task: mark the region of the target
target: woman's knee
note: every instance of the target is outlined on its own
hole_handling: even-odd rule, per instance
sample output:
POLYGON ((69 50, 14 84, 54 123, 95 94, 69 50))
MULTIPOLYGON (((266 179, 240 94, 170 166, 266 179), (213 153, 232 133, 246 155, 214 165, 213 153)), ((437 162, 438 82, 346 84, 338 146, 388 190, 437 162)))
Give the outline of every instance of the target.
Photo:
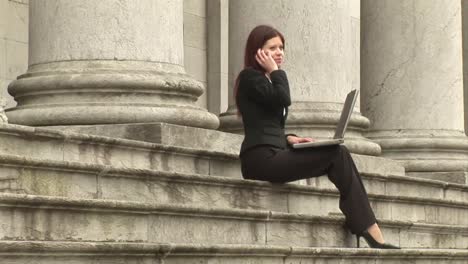
POLYGON ((340 145, 336 145, 334 149, 335 155, 336 158, 340 160, 344 160, 351 156, 351 154, 347 147, 341 144, 340 145))
POLYGON ((333 148, 333 152, 334 152, 338 154, 343 154, 350 153, 347 147, 346 146, 342 144, 337 144, 339 145, 334 145, 333 148))
POLYGON ((348 149, 345 145, 341 144, 340 143, 339 147, 341 151, 345 152, 350 153, 348 149))

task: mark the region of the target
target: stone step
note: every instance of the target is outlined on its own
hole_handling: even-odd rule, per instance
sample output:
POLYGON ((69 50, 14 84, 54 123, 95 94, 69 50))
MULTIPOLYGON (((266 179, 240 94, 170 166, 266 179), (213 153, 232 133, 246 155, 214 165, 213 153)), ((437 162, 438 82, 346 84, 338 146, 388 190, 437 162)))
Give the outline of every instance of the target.
POLYGON ((23 188, 20 186, 18 186, 18 179, 17 177, 13 178, 3 177, 5 176, 3 168, 0 167, 0 191, 5 192, 7 192, 12 191, 17 192, 17 190, 21 190, 23 188))
POLYGON ((403 263, 420 264, 465 264, 468 257, 468 250, 412 249, 386 250, 344 248, 326 248, 275 246, 234 245, 186 244, 127 243, 105 242, 79 242, 31 241, 0 241, 0 257, 4 263, 15 264, 33 263, 38 264, 61 264, 65 263, 82 264, 112 264, 116 263, 137 264, 145 263, 150 264, 162 263, 167 264, 205 264, 209 263, 240 264, 252 263, 259 264, 320 264, 324 263, 331 264, 399 264, 403 263))
MULTIPOLYGON (((240 146, 239 135, 221 132, 184 127, 168 130, 172 133, 176 133, 176 139, 182 138, 186 134, 192 133, 192 142, 205 141, 204 137, 213 138, 213 134, 222 134, 222 139, 230 146, 224 146, 220 144, 209 145, 208 143, 199 144, 177 143, 187 141, 172 139, 169 133, 165 133, 165 138, 171 138, 160 143, 154 143, 129 139, 116 138, 49 129, 7 124, 0 124, 0 154, 15 155, 31 158, 89 163, 127 168, 149 169, 175 172, 222 176, 241 178, 238 150, 240 146)), ((404 175, 404 168, 396 162, 388 159, 359 155, 353 155, 360 172, 384 175, 404 175)))
POLYGON ((27 158, 88 163, 124 168, 133 168, 180 172, 185 173, 196 173, 210 175, 220 175, 228 177, 241 177, 238 156, 224 152, 167 145, 122 139, 57 131, 57 130, 7 124, 0 124, 0 154, 21 156, 27 158))
MULTIPOLYGON (((257 210, 235 209, 219 209, 167 204, 143 203, 109 200, 84 199, 10 194, 2 193, 0 197, 0 240, 49 241, 108 241, 162 243, 185 243, 196 244, 201 243, 228 244, 268 245, 311 247, 347 247, 354 246, 355 240, 343 227, 344 221, 342 216, 317 216, 257 210)), ((379 223, 387 240, 406 248, 435 248, 468 249, 468 226, 426 224, 382 219, 379 223)))
MULTIPOLYGON (((293 184, 271 184, 266 182, 243 180, 232 178, 134 169, 112 168, 108 166, 67 162, 33 160, 14 156, 0 155, 0 187, 0 191, 49 196, 60 196, 76 198, 122 200, 139 202, 181 204, 203 207, 251 209, 267 210, 280 212, 299 213, 327 216, 331 213, 339 213, 338 204, 339 194, 332 185, 319 183, 314 186, 308 186, 293 184)), ((468 225, 468 186, 418 179, 407 179, 407 177, 369 175, 364 177, 369 193, 369 197, 378 219, 400 220, 416 222, 440 224, 468 225), (400 189, 407 190, 403 193, 400 189), (412 185, 412 190, 408 187, 412 185)))

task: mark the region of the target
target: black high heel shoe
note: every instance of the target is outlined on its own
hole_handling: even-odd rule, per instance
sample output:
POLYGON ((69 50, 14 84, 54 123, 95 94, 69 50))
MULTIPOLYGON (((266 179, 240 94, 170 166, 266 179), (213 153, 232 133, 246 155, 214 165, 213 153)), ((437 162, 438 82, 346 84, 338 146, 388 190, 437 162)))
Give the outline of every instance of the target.
POLYGON ((363 237, 371 248, 388 249, 402 249, 399 247, 395 246, 391 244, 381 243, 377 242, 368 232, 367 229, 360 234, 358 234, 356 235, 357 239, 357 246, 359 249, 360 245, 360 237, 363 237))

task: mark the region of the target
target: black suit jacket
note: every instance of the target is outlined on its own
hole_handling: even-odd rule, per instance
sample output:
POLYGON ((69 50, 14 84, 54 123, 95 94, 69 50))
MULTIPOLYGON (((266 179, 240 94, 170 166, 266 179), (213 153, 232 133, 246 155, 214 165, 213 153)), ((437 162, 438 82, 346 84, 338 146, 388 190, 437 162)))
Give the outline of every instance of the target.
POLYGON ((285 149, 287 146, 286 136, 284 131, 285 123, 287 116, 287 107, 291 105, 290 93, 288 81, 286 74, 283 70, 275 70, 270 75, 271 83, 264 73, 251 68, 246 68, 239 74, 238 85, 237 102, 243 121, 245 136, 241 147, 240 156, 247 150, 258 145, 269 145, 285 149))

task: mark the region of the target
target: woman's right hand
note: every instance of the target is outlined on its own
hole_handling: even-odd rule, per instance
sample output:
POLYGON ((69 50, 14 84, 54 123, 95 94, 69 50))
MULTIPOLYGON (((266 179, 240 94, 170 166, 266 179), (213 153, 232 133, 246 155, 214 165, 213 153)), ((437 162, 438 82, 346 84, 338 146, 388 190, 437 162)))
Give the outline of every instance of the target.
POLYGON ((269 75, 273 70, 278 70, 278 67, 276 63, 269 52, 261 49, 258 49, 256 54, 255 57, 257 61, 264 69, 269 75))
POLYGON ((312 138, 303 138, 291 135, 290 134, 287 138, 287 140, 288 144, 293 145, 293 144, 309 142, 313 142, 316 141, 312 138))

